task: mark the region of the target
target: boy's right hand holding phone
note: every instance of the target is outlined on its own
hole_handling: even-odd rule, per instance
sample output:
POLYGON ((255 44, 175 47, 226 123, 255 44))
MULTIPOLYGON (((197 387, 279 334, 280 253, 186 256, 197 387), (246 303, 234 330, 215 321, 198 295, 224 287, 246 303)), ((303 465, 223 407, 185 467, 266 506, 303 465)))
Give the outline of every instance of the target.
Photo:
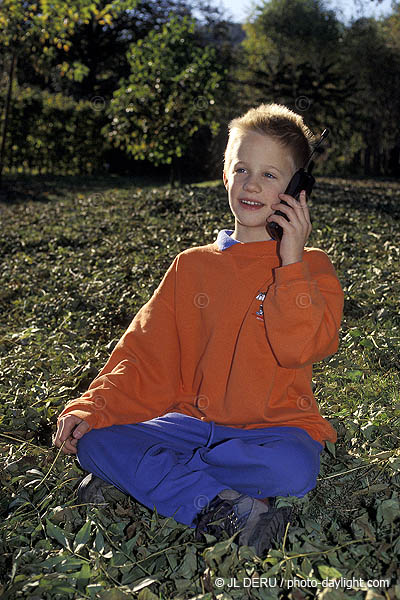
POLYGON ((272 207, 280 207, 280 211, 284 211, 285 216, 270 215, 267 219, 267 224, 272 220, 276 220, 280 225, 283 231, 283 235, 280 242, 279 250, 282 266, 302 261, 304 248, 306 242, 311 232, 312 228, 309 212, 306 200, 306 193, 304 189, 300 193, 299 200, 286 194, 279 194, 280 203, 273 204, 272 207))
POLYGON ((55 445, 60 448, 65 441, 62 451, 66 454, 77 454, 77 442, 90 428, 88 423, 80 418, 72 414, 68 414, 60 419, 54 441, 55 445))

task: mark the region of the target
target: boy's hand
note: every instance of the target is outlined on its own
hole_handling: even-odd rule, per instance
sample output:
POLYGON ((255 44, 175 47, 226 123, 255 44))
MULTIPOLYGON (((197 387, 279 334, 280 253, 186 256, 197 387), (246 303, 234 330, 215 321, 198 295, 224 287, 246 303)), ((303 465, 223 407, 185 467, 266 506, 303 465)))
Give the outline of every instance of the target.
POLYGON ((77 448, 76 448, 78 440, 89 430, 89 425, 87 422, 72 414, 68 414, 60 419, 55 437, 54 438, 54 444, 60 448, 65 440, 66 440, 62 450, 65 454, 77 454, 77 448))
POLYGON ((287 215, 290 221, 289 222, 282 216, 273 214, 268 217, 266 221, 274 221, 282 227, 283 233, 279 248, 282 266, 301 261, 303 256, 304 246, 311 232, 312 228, 309 212, 306 200, 306 193, 304 190, 300 192, 299 201, 289 195, 283 193, 279 194, 279 198, 285 200, 289 206, 281 203, 271 204, 274 211, 278 210, 287 215))

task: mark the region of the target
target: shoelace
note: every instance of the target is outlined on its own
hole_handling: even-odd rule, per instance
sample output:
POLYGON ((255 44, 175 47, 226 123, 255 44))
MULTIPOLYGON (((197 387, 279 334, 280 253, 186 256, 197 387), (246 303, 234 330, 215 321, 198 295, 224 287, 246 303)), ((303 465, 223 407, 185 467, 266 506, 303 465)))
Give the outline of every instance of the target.
POLYGON ((234 507, 232 507, 232 510, 227 514, 225 528, 229 536, 231 536, 235 533, 242 529, 245 525, 249 516, 251 509, 243 513, 239 516, 236 511, 234 507))
POLYGON ((219 531, 223 529, 231 536, 242 528, 245 524, 251 510, 244 512, 239 516, 235 510, 234 504, 227 500, 225 500, 214 507, 214 510, 210 509, 201 518, 198 525, 199 530, 205 529, 210 531, 219 531))

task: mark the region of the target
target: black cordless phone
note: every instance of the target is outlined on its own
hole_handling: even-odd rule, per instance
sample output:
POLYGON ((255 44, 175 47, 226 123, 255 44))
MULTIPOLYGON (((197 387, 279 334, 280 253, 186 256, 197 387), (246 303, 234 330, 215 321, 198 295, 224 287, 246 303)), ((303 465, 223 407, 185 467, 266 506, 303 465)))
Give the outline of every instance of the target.
MULTIPOLYGON (((321 143, 329 134, 329 130, 325 129, 322 133, 319 140, 311 154, 305 166, 296 171, 289 183, 284 193, 290 195, 298 201, 301 190, 305 190, 308 198, 310 196, 316 179, 311 174, 314 164, 311 160, 314 153, 321 143)), ((277 222, 266 222, 266 229, 269 235, 275 240, 280 241, 283 234, 283 229, 277 222)), ((282 216, 288 221, 290 221, 286 214, 278 210, 273 213, 282 216)), ((288 203, 284 200, 279 200, 283 204, 288 205, 288 203)))

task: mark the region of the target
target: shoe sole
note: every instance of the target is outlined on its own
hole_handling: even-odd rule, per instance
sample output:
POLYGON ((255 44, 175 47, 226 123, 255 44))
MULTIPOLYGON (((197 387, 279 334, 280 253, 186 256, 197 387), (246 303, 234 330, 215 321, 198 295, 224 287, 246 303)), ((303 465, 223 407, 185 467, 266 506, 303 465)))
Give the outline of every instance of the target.
POLYGON ((271 547, 273 542, 279 543, 282 539, 285 533, 286 527, 290 521, 293 512, 291 508, 285 507, 286 508, 271 509, 266 513, 260 515, 259 519, 246 545, 255 549, 256 553, 260 556, 268 551, 271 547))

